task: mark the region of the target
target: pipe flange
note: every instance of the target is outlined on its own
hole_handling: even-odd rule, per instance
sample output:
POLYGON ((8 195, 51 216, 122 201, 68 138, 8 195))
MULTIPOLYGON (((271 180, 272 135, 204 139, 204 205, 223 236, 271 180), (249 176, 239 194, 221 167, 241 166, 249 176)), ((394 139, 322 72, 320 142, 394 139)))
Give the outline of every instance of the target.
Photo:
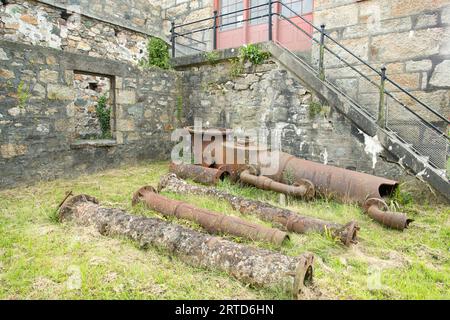
POLYGON ((65 200, 63 204, 60 206, 59 211, 59 221, 61 222, 71 215, 71 213, 76 204, 80 202, 91 202, 95 204, 99 204, 99 201, 94 197, 84 194, 79 194, 81 195, 74 196, 65 200))
POLYGON ((369 208, 373 206, 375 206, 379 209, 383 211, 389 211, 389 208, 385 201, 381 199, 377 198, 371 198, 366 200, 363 206, 364 211, 367 212, 368 212, 369 208))
POLYGON ((341 240, 343 241, 344 245, 349 246, 352 244, 356 244, 357 242, 357 234, 360 229, 359 225, 354 221, 349 222, 344 228, 345 232, 345 237, 342 239, 341 240))
POLYGON ((314 261, 314 255, 311 253, 304 253, 301 257, 298 263, 295 271, 293 287, 293 298, 296 299, 300 299, 306 286, 309 286, 313 281, 314 266, 313 268, 314 261))
POLYGON ((132 206, 134 206, 141 202, 143 195, 143 194, 147 192, 158 193, 156 189, 154 187, 150 186, 144 186, 134 193, 132 199, 132 206))
POLYGON ((306 199, 313 199, 315 196, 316 195, 315 188, 314 184, 310 181, 306 179, 300 179, 293 184, 293 186, 297 187, 301 187, 302 186, 306 188, 306 191, 304 196, 302 196, 306 199))

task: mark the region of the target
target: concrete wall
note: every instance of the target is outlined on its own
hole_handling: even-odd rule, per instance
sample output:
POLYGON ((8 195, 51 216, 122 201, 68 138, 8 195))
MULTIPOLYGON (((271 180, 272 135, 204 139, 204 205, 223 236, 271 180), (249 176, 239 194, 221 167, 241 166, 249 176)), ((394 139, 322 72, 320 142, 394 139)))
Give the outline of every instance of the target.
MULTIPOLYGON (((182 67, 185 99, 187 104, 186 113, 191 124, 196 117, 202 119, 203 125, 225 127, 236 129, 278 128, 282 130, 282 146, 284 151, 309 160, 392 178, 399 178, 405 173, 395 164, 384 161, 382 157, 390 159, 390 155, 384 152, 379 142, 362 133, 345 117, 333 108, 319 102, 317 98, 303 86, 299 80, 274 60, 268 61, 262 65, 254 66, 247 64, 243 73, 236 77, 231 76, 232 63, 228 60, 212 65, 203 60, 203 64, 182 67)), ((197 62, 201 63, 201 56, 197 56, 197 62)))
POLYGON ((138 69, 129 64, 77 54, 69 53, 59 50, 4 41, 0 42, 0 188, 78 174, 93 171, 146 159, 166 159, 171 149, 170 134, 173 127, 177 125, 177 76, 175 72, 157 69, 143 70, 138 69), (74 71, 101 74, 111 77, 115 103, 112 118, 113 139, 109 141, 89 140, 77 140, 76 128, 77 124, 75 100, 74 71))

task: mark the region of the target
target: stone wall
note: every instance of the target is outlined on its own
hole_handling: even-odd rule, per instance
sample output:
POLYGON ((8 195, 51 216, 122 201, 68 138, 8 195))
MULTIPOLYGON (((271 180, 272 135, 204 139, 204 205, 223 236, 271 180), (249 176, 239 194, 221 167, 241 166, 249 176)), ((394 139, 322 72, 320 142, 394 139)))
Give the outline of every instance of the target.
POLYGON ((284 151, 309 160, 393 178, 398 178, 405 173, 396 165, 385 161, 380 157, 390 159, 390 155, 384 152, 378 141, 362 133, 346 118, 334 109, 321 102, 302 85, 300 81, 273 60, 268 61, 262 65, 256 66, 246 65, 243 73, 236 77, 231 76, 232 65, 228 59, 213 65, 206 63, 181 68, 183 71, 185 100, 187 101, 186 113, 191 124, 195 118, 202 119, 203 125, 239 129, 277 128, 282 130, 282 145, 284 151))
POLYGON ((61 16, 63 10, 32 0, 10 0, 7 5, 0 5, 0 39, 35 45, 43 46, 96 57, 122 61, 137 64, 147 53, 146 47, 148 35, 121 27, 117 24, 113 24, 81 15, 72 15, 68 17, 61 16))
POLYGON ((94 171, 147 159, 166 159, 171 150, 170 131, 183 119, 177 119, 178 83, 175 71, 164 71, 159 69, 141 70, 127 64, 48 48, 33 46, 0 40, 0 188, 94 171), (115 97, 112 119, 113 140, 77 140, 77 131, 75 75, 74 71, 107 76, 113 79, 111 87, 115 97))
POLYGON ((154 1, 144 0, 39 0, 39 2, 53 5, 59 7, 65 8, 69 11, 82 14, 82 15, 123 27, 142 33, 159 37, 163 36, 162 29, 161 6, 154 1))
MULTIPOLYGON (((388 0, 315 0, 314 21, 316 25, 325 24, 330 35, 363 59, 368 61, 379 70, 384 63, 387 68, 387 73, 389 77, 446 117, 450 117, 450 81, 448 76, 450 72, 450 2, 446 0, 427 1, 401 0, 394 1, 388 0)), ((378 99, 376 88, 340 62, 327 52, 326 57, 327 76, 346 88, 351 95, 356 96, 366 105, 371 113, 376 115, 378 99)), ((423 109, 398 91, 394 86, 388 85, 387 89, 396 93, 398 98, 419 112, 423 109)), ((328 41, 329 47, 353 64, 358 65, 355 59, 328 41)), ((371 80, 378 84, 381 78, 364 66, 358 66, 360 70, 367 74, 371 80)), ((420 113, 428 118, 429 113, 420 113)), ((437 120, 429 117, 430 121, 437 120)))

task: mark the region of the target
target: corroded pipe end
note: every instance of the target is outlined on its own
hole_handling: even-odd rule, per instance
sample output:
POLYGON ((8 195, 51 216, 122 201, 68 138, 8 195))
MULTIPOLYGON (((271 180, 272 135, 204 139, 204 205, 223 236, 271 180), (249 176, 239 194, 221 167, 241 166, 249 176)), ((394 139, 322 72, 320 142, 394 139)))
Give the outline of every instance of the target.
POLYGON ((73 212, 73 208, 77 203, 82 202, 91 202, 97 204, 100 202, 94 197, 88 195, 82 194, 66 199, 62 204, 60 207, 59 212, 59 221, 61 222, 65 221, 70 220, 73 212))
POLYGON ((285 232, 275 229, 274 230, 272 237, 268 240, 275 244, 281 246, 286 243, 290 241, 290 239, 289 235, 285 232))
POLYGON ((313 266, 314 260, 314 255, 311 253, 304 253, 300 258, 295 271, 294 282, 292 290, 293 298, 298 300, 303 292, 304 288, 311 285, 313 281, 313 274, 314 270, 313 266))
POLYGON ((373 198, 369 199, 365 202, 363 207, 366 213, 373 219, 385 226, 402 231, 409 227, 407 226, 415 220, 407 218, 406 214, 402 213, 397 213, 388 211, 388 206, 382 199, 373 198))
POLYGON ((132 206, 134 206, 141 202, 144 195, 144 194, 148 192, 157 193, 156 189, 154 187, 150 186, 144 186, 134 193, 132 199, 132 206))
POLYGON ((315 188, 313 183, 310 181, 306 179, 301 179, 293 184, 294 186, 299 187, 304 187, 306 191, 304 193, 301 197, 309 200, 314 198, 316 194, 315 188))
POLYGON ((341 241, 345 246, 349 246, 352 244, 356 244, 357 242, 357 234, 360 229, 360 228, 357 223, 358 222, 352 221, 347 224, 340 230, 338 232, 339 237, 341 241))

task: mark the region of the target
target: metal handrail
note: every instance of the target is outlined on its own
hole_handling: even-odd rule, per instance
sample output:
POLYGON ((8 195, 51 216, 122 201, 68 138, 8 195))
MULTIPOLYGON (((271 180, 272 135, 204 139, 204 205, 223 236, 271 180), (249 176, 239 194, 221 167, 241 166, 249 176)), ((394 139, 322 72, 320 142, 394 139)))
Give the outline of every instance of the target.
MULTIPOLYGON (((231 12, 225 13, 219 15, 206 18, 200 20, 187 23, 180 25, 178 25, 174 28, 178 28, 187 26, 198 23, 204 22, 206 21, 224 17, 230 15, 247 11, 269 5, 270 4, 266 3, 264 4, 256 5, 254 6, 231 12)), ((272 4, 280 2, 278 1, 273 1, 272 4)))
POLYGON ((406 94, 415 101, 423 106, 428 110, 434 114, 442 120, 448 124, 446 125, 450 124, 450 121, 437 112, 414 96, 392 80, 387 77, 386 80, 389 82, 401 91, 406 94))
POLYGON ((438 128, 435 126, 430 122, 426 120, 421 116, 410 108, 405 104, 399 100, 388 91, 386 89, 384 92, 392 99, 398 103, 403 107, 413 114, 418 118, 427 126, 434 130, 441 135, 446 138, 450 141, 450 137, 449 137, 443 132, 438 128))
MULTIPOLYGON (((218 28, 241 23, 259 19, 262 18, 267 17, 270 15, 268 14, 264 14, 266 15, 261 15, 259 16, 246 19, 244 19, 237 21, 224 24, 217 25, 218 28)), ((204 28, 195 30, 180 34, 179 33, 175 33, 175 36, 178 37, 180 36, 183 37, 187 35, 210 30, 214 29, 214 27, 206 27, 204 28)))
POLYGON ((296 28, 301 31, 309 37, 314 41, 317 43, 319 43, 319 41, 318 40, 314 38, 314 36, 308 33, 293 22, 287 17, 279 13, 275 13, 272 15, 276 15, 280 17, 281 18, 285 19, 287 21, 296 28))
MULTIPOLYGON (((388 96, 414 115, 430 128, 437 132, 450 141, 450 137, 445 133, 411 109, 395 97, 390 91, 386 90, 376 83, 371 80, 368 76, 357 69, 345 59, 341 57, 328 46, 316 39, 313 34, 310 34, 293 22, 291 17, 287 17, 280 13, 269 10, 269 13, 262 15, 223 24, 217 23, 217 19, 231 15, 274 4, 281 4, 282 8, 286 8, 289 12, 293 13, 295 17, 299 18, 315 30, 321 33, 324 39, 328 39, 346 52, 356 60, 382 78, 382 80, 387 81, 403 93, 407 95, 416 102, 448 125, 450 121, 442 115, 410 93, 384 74, 355 54, 328 34, 300 15, 281 1, 270 1, 267 3, 253 6, 239 10, 218 15, 216 11, 214 16, 176 26, 173 24, 172 32, 173 42, 178 37, 186 37, 187 35, 225 27, 267 17, 277 16, 287 21, 297 29, 301 31, 313 41, 322 45, 325 51, 326 50, 347 66, 388 96), (214 20, 214 26, 198 29, 183 33, 176 33, 175 29, 204 22, 210 20, 214 20)), ((197 40, 191 39, 198 42, 205 43, 197 40)))

